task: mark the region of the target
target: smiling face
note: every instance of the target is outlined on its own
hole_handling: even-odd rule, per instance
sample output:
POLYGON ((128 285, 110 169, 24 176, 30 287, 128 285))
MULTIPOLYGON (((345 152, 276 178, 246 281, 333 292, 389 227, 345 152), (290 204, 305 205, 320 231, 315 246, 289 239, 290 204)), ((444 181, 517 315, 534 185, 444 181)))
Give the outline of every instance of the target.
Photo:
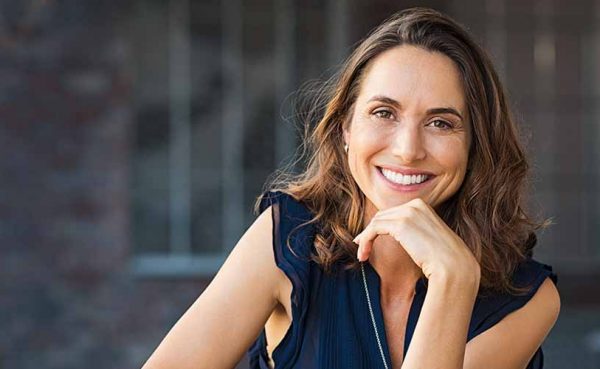
POLYGON ((434 208, 455 194, 460 187, 465 176, 471 139, 471 130, 460 73, 453 61, 442 53, 429 51, 412 45, 402 45, 383 52, 371 61, 364 73, 349 125, 344 131, 344 140, 349 145, 348 162, 353 177, 367 199, 367 215, 372 215, 378 210, 402 204, 419 197, 434 208))

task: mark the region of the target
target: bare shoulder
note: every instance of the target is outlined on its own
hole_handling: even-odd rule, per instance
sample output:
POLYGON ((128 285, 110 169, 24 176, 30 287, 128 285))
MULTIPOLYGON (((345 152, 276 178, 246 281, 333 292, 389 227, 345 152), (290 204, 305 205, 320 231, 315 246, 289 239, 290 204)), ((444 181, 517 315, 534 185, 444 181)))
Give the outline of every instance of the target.
POLYGON ((521 308, 509 314, 491 328, 471 340, 466 347, 464 369, 474 369, 484 367, 492 369, 524 369, 528 363, 549 333, 557 320, 560 312, 561 304, 559 292, 552 280, 547 277, 530 300, 521 308))
MULTIPOLYGON (((274 287, 272 290, 272 296, 278 303, 281 295, 281 288, 287 280, 287 276, 276 266, 273 244, 273 223, 272 219, 273 206, 270 206, 262 212, 240 240, 238 247, 232 252, 238 252, 241 254, 240 261, 255 264, 255 269, 261 273, 258 277, 265 283, 274 287)), ((239 277, 244 278, 244 274, 239 277)))
POLYGON ((289 289, 289 280, 282 270, 276 264, 273 245, 273 206, 268 206, 257 218, 242 237, 228 258, 231 262, 226 262, 222 268, 224 274, 230 273, 233 277, 241 279, 248 279, 257 281, 264 287, 268 287, 270 294, 269 299, 274 305, 283 304, 285 294, 289 289))

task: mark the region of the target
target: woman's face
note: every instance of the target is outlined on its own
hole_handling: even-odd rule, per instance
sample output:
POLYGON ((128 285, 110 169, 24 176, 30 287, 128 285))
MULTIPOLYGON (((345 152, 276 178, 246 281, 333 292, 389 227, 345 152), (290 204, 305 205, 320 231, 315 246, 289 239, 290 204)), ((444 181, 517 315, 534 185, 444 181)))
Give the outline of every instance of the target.
POLYGON ((429 51, 412 45, 402 45, 386 51, 373 59, 364 74, 349 126, 344 132, 344 138, 349 147, 348 158, 351 174, 367 198, 367 216, 379 210, 402 204, 419 197, 435 208, 453 195, 460 187, 465 176, 471 139, 471 131, 460 73, 452 60, 442 53, 429 51))

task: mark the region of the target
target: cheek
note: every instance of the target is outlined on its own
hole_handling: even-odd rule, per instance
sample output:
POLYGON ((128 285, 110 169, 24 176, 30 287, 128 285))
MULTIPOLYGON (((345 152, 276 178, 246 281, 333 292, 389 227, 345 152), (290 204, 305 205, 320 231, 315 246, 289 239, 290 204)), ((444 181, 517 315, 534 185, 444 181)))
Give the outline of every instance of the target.
POLYGON ((353 144, 355 153, 366 154, 370 152, 377 151, 384 147, 387 143, 386 138, 390 136, 388 131, 387 134, 385 129, 374 127, 367 121, 358 121, 354 126, 351 145, 353 144))
POLYGON ((363 156, 368 155, 371 153, 381 150, 382 147, 385 147, 385 145, 382 141, 381 137, 371 133, 368 134, 365 134, 360 136, 357 140, 355 147, 355 152, 363 156))
POLYGON ((466 170, 468 159, 468 144, 463 140, 456 138, 457 139, 434 140, 428 145, 429 149, 429 154, 435 157, 436 161, 448 169, 454 168, 456 170, 462 171, 466 170))
POLYGON ((368 128, 364 124, 354 124, 350 142, 349 159, 349 164, 350 170, 357 183, 364 185, 370 175, 371 167, 371 159, 379 152, 385 148, 387 144, 385 140, 386 135, 379 130, 368 128))

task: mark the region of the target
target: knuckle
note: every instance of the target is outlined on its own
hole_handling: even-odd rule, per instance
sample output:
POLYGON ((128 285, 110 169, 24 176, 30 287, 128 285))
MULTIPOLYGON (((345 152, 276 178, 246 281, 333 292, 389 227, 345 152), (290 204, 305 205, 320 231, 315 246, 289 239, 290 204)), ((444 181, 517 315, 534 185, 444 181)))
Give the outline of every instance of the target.
POLYGON ((370 227, 373 228, 379 227, 381 225, 382 221, 380 218, 373 218, 370 223, 370 227))
POLYGON ((374 220, 377 219, 382 219, 384 217, 385 213, 385 211, 384 210, 380 210, 378 211, 374 214, 374 215, 372 219, 374 220))
POLYGON ((401 220, 405 221, 415 216, 418 210, 415 208, 410 206, 405 208, 405 210, 399 214, 398 218, 401 220))
POLYGON ((404 214, 400 216, 399 217, 395 223, 394 221, 394 228, 396 231, 401 230, 399 231, 405 230, 410 220, 410 216, 404 214))
POLYGON ((398 218, 397 218, 395 223, 399 226, 406 224, 410 218, 410 214, 406 213, 405 213, 398 215, 398 218))
POLYGON ((411 201, 411 204, 415 210, 424 209, 428 208, 428 204, 421 198, 416 198, 411 201))
POLYGON ((390 233, 394 238, 398 238, 402 233, 404 226, 403 228, 402 224, 393 224, 395 225, 391 228, 390 233))

